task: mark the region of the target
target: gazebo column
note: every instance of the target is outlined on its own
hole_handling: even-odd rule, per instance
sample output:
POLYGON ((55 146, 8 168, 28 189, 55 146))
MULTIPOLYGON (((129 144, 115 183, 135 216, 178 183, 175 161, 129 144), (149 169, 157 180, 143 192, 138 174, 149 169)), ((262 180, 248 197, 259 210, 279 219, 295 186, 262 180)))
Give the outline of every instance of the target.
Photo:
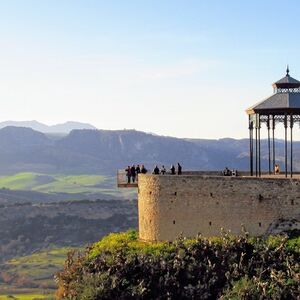
POLYGON ((271 149, 270 140, 270 115, 268 115, 267 123, 268 137, 268 164, 269 174, 271 174, 271 151, 270 147, 271 149))
POLYGON ((254 153, 252 150, 252 157, 255 158, 255 176, 261 176, 264 165, 261 161, 261 123, 266 122, 268 133, 268 168, 269 174, 275 174, 275 165, 277 174, 281 167, 282 167, 281 175, 285 173, 285 177, 287 177, 289 172, 293 177, 293 128, 295 121, 300 121, 300 81, 290 76, 288 67, 287 67, 285 76, 273 84, 274 91, 273 95, 258 103, 248 108, 246 111, 251 117, 255 131, 255 145, 252 133, 252 149, 256 148, 254 153), (276 144, 275 137, 275 130, 276 122, 284 123, 284 132, 285 136, 284 145, 284 158, 282 159, 278 157, 276 161, 275 148, 276 144), (278 163, 280 159, 281 166, 279 167, 278 163), (292 145, 289 148, 289 143, 292 145))
POLYGON ((292 179, 293 176, 293 126, 294 122, 293 118, 293 114, 291 114, 290 117, 290 175, 292 179))
POLYGON ((260 131, 261 128, 260 115, 258 115, 258 169, 259 177, 261 177, 261 146, 260 131))
POLYGON ((287 165, 287 126, 288 128, 287 123, 288 123, 287 120, 287 114, 285 113, 284 121, 285 135, 285 177, 287 177, 288 170, 287 165))
POLYGON ((256 120, 255 121, 255 174, 257 178, 258 175, 258 132, 257 119, 257 115, 255 115, 256 120))
POLYGON ((275 175, 275 164, 276 160, 275 155, 275 117, 273 114, 272 119, 272 150, 273 154, 272 152, 273 164, 273 172, 275 175))
POLYGON ((253 176, 253 122, 251 121, 251 117, 249 114, 249 139, 250 155, 250 175, 253 176))

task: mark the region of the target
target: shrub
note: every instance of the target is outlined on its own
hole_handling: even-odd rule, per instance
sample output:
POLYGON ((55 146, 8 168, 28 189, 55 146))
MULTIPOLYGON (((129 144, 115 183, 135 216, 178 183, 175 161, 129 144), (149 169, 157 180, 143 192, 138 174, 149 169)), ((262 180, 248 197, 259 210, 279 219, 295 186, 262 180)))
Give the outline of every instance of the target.
POLYGON ((299 277, 299 252, 295 251, 298 241, 291 242, 281 238, 271 238, 266 241, 241 237, 234 238, 226 235, 219 239, 204 239, 200 237, 193 239, 185 239, 181 238, 171 243, 145 243, 138 241, 136 232, 130 231, 125 233, 111 234, 92 246, 83 254, 70 253, 66 262, 64 270, 56 276, 59 287, 57 294, 57 299, 218 299, 271 299, 295 299, 300 296, 299 277))
POLYGON ((146 243, 138 240, 138 233, 134 230, 128 230, 127 232, 119 233, 112 233, 103 238, 98 242, 93 245, 89 250, 88 255, 89 258, 92 259, 96 257, 101 253, 105 252, 112 253, 116 253, 122 250, 124 252, 129 254, 138 253, 160 254, 164 253, 166 254, 171 252, 174 248, 172 243, 160 242, 148 242, 146 243))

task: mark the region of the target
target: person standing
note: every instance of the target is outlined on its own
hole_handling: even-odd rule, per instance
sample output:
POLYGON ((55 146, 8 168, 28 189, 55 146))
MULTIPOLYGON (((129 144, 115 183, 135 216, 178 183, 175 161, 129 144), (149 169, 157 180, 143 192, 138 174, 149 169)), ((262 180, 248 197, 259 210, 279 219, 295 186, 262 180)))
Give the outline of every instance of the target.
POLYGON ((141 170, 139 164, 138 164, 135 170, 136 174, 136 181, 138 181, 138 176, 141 172, 141 170))
POLYGON ((173 165, 171 165, 171 169, 170 170, 172 175, 175 175, 175 166, 173 165))
POLYGON ((182 167, 178 162, 177 164, 177 174, 180 175, 182 174, 182 167))
POLYGON ((126 171, 127 183, 130 184, 131 178, 131 167, 129 166, 124 170, 126 171))
POLYGON ((136 173, 135 169, 135 165, 132 165, 131 170, 131 174, 132 182, 135 183, 136 173))
POLYGON ((160 171, 160 172, 163 176, 166 172, 166 170, 163 164, 162 167, 160 171))

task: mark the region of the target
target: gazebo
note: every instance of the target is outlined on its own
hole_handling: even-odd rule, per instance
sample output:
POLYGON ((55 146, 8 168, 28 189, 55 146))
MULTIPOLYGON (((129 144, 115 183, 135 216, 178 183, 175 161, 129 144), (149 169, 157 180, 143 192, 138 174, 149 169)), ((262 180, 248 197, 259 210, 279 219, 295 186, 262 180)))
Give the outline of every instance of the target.
POLYGON ((250 172, 252 177, 255 173, 255 176, 260 177, 262 173, 261 166, 261 125, 266 124, 268 139, 268 170, 269 174, 275 173, 276 152, 275 145, 275 128, 277 123, 283 123, 284 127, 284 133, 285 137, 284 142, 284 165, 285 177, 288 177, 288 172, 292 178, 293 174, 293 126, 295 123, 300 121, 300 82, 289 75, 289 69, 287 66, 286 76, 274 83, 273 84, 274 91, 273 95, 249 108, 246 111, 249 117, 249 130, 250 152, 250 172), (288 128, 290 131, 290 153, 288 154, 288 128), (288 156, 290 160, 290 165, 288 171, 288 156), (270 129, 272 132, 272 137, 270 137, 270 129))

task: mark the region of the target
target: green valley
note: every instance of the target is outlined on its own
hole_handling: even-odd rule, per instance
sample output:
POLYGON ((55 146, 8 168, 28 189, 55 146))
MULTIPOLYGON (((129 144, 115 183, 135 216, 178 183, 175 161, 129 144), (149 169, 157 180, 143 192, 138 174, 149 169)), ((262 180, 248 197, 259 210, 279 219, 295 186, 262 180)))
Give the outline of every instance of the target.
POLYGON ((11 175, 1 176, 0 179, 0 189, 19 190, 23 190, 42 193, 50 194, 54 195, 61 194, 67 195, 61 199, 66 198, 71 199, 73 194, 74 199, 91 199, 90 194, 95 194, 96 197, 91 198, 104 198, 114 197, 121 199, 135 198, 136 190, 121 190, 116 187, 116 179, 114 176, 104 175, 82 174, 75 175, 73 174, 46 174, 30 172, 24 172, 11 175))
POLYGON ((48 193, 57 193, 61 192, 68 193, 79 193, 95 191, 96 192, 101 192, 105 190, 106 186, 108 191, 110 189, 107 187, 113 187, 113 178, 101 175, 56 175, 50 175, 35 173, 27 172, 22 173, 18 173, 10 176, 4 176, 0 177, 0 188, 16 189, 38 191, 48 193))
POLYGON ((19 299, 23 300, 30 299, 51 299, 56 287, 54 280, 54 274, 63 268, 64 262, 69 251, 75 250, 75 248, 65 247, 61 248, 57 248, 45 250, 29 255, 21 257, 16 257, 8 261, 1 266, 0 279, 0 300, 9 299, 19 299))

